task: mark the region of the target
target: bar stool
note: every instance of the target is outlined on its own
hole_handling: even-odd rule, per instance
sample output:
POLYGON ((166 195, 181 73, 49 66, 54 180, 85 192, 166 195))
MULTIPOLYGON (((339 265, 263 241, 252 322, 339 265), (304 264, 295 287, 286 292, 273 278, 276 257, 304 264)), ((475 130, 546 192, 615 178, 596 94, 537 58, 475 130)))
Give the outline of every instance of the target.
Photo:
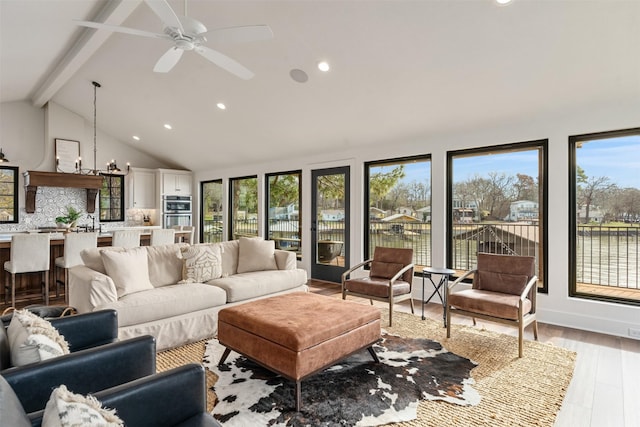
POLYGON ((140 247, 140 230, 117 230, 113 232, 112 239, 112 246, 127 248, 140 247))
POLYGON ((151 229, 151 235, 150 246, 156 246, 167 245, 175 243, 175 235, 176 229, 151 229))
MULTIPOLYGON (((15 279, 17 274, 36 272, 40 272, 44 273, 44 293, 45 305, 49 305, 49 283, 50 257, 50 237, 48 233, 42 234, 17 234, 12 237, 10 252, 10 260, 4 263, 4 268, 11 276, 11 304, 15 308, 15 279)), ((5 275, 5 297, 6 291, 9 287, 9 275, 5 275)))
POLYGON ((84 264, 80 256, 80 252, 85 249, 97 247, 97 241, 98 233, 92 232, 88 232, 86 233, 67 233, 65 236, 63 257, 59 257, 55 259, 55 264, 56 270, 60 268, 64 269, 64 281, 56 280, 56 297, 59 297, 59 287, 61 283, 65 289, 65 301, 68 305, 69 298, 68 297, 69 292, 68 279, 68 269, 74 266, 84 264))

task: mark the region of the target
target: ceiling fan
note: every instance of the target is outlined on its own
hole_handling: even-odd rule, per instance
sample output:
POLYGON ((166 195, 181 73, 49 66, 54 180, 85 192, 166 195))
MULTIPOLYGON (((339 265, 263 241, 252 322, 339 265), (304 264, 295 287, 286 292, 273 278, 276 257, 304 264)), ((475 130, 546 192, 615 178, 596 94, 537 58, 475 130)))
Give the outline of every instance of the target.
POLYGON ((219 52, 204 45, 208 37, 220 42, 246 42, 273 39, 273 33, 268 25, 261 25, 241 26, 218 29, 210 31, 201 22, 187 16, 186 9, 186 0, 184 16, 178 16, 171 7, 166 0, 143 0, 161 20, 164 26, 163 33, 155 33, 137 29, 88 21, 78 21, 77 25, 146 37, 170 40, 173 44, 167 52, 163 54, 154 66, 154 72, 165 73, 170 71, 177 63, 185 51, 194 51, 213 63, 240 78, 247 80, 253 77, 254 73, 233 59, 219 52))

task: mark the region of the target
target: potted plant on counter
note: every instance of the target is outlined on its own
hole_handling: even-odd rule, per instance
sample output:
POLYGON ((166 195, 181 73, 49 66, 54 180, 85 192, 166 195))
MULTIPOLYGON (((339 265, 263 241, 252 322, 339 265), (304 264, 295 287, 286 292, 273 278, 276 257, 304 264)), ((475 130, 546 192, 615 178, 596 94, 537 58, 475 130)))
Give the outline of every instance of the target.
POLYGON ((66 228, 68 229, 75 228, 77 220, 81 217, 82 213, 71 206, 67 206, 67 216, 59 216, 55 218, 56 225, 60 228, 66 228))

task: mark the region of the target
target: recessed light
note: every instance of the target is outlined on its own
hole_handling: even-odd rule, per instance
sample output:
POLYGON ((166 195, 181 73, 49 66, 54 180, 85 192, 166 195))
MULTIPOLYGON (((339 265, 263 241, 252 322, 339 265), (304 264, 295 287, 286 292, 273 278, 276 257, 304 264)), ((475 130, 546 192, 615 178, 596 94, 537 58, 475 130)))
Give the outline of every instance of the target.
POLYGON ((495 0, 498 4, 503 5, 505 5, 511 3, 512 0, 495 0))
POLYGON ((140 137, 135 135, 132 137, 132 138, 137 141, 140 141, 140 137))
POLYGON ((330 70, 330 68, 329 64, 325 61, 322 61, 318 63, 318 69, 321 71, 326 72, 330 70))
POLYGON ((220 102, 221 103, 217 103, 216 105, 219 109, 224 110, 226 109, 226 105, 225 104, 220 102))
POLYGON ((164 127, 169 130, 173 129, 171 128, 173 127, 169 124, 164 124, 164 127))

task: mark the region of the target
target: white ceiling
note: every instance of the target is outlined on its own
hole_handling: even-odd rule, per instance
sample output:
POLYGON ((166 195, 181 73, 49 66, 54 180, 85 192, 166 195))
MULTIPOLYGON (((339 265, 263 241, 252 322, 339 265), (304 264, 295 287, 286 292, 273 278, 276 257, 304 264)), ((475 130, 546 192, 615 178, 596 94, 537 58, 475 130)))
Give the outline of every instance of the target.
MULTIPOLYGON (((91 120, 93 116, 93 79, 103 85, 98 91, 98 128, 141 150, 195 171, 288 157, 309 156, 331 150, 416 139, 454 130, 483 128, 507 121, 517 122, 584 108, 597 108, 620 103, 635 105, 640 97, 640 1, 593 0, 589 1, 514 0, 509 6, 498 6, 494 0, 352 1, 219 1, 189 0, 188 15, 203 22, 210 29, 241 25, 269 24, 275 36, 274 40, 230 45, 207 43, 255 72, 253 80, 243 81, 189 51, 169 74, 153 73, 154 62, 170 47, 167 41, 77 27, 72 19, 103 21, 160 33, 163 27, 146 3, 136 0, 0 0, 0 102, 28 99, 40 106, 51 100, 91 120), (307 83, 293 82, 288 73, 295 67, 306 71, 310 77, 307 83), (332 70, 323 74, 315 66, 319 60, 329 60, 332 70), (227 104, 226 112, 215 107, 218 101, 227 104), (163 123, 172 123, 173 131, 164 130, 163 123), (131 140, 134 134, 143 138, 138 142, 131 140)), ((183 14, 183 1, 168 0, 178 14, 183 14)))

